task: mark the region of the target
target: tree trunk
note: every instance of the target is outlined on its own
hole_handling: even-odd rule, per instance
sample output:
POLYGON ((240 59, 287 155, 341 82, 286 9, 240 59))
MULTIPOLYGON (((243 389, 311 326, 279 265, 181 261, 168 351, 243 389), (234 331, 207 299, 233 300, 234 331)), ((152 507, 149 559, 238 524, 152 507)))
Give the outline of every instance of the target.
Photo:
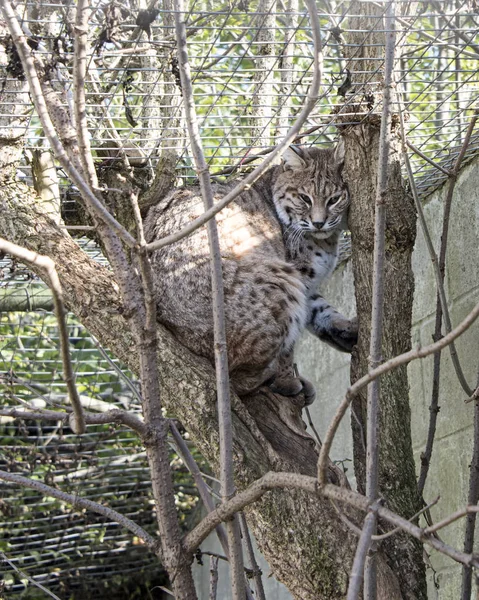
MULTIPOLYGON (((357 539, 343 523, 330 502, 297 490, 270 491, 256 504, 248 509, 248 513, 259 547, 271 565, 275 574, 291 591, 297 600, 333 600, 345 597, 357 539)), ((1 186, 0 207, 3 217, 0 223, 0 234, 19 244, 52 257, 56 264, 69 307, 92 333, 121 360, 134 371, 138 372, 137 355, 126 315, 112 273, 88 258, 74 242, 45 213, 42 204, 37 204, 28 187, 10 182, 1 186)), ((241 402, 233 395, 233 415, 235 474, 237 486, 241 489, 270 470, 288 470, 310 475, 315 475, 317 457, 313 440, 305 433, 298 406, 291 400, 276 396, 265 388, 241 402)), ((214 376, 211 364, 181 347, 164 328, 159 325, 159 369, 165 407, 182 421, 197 446, 215 471, 218 467, 219 448, 214 376)), ((379 567, 380 599, 400 600, 395 577, 380 553, 379 567)), ((344 507, 344 511, 355 523, 361 523, 363 517, 344 507)), ((339 483, 337 470, 331 465, 331 479, 339 483)))
MULTIPOLYGON (((380 5, 351 2, 350 14, 363 16, 350 18, 349 29, 358 32, 349 34, 346 47, 349 59, 354 57, 349 66, 355 98, 344 106, 345 116, 337 118, 346 144, 346 159, 344 173, 352 199, 349 220, 352 237, 352 256, 359 327, 359 343, 354 352, 351 367, 351 380, 356 382, 368 369, 373 269, 374 226, 381 111, 382 82, 376 70, 381 65, 377 59, 384 57, 384 40, 383 9, 380 5)), ((393 131, 388 166, 388 193, 386 199, 386 256, 382 353, 384 361, 411 348, 411 325, 414 284, 411 261, 416 231, 416 216, 413 201, 405 188, 402 178, 398 149, 393 131)), ((420 508, 417 487, 410 429, 410 413, 407 368, 403 366, 383 376, 380 381, 381 392, 379 422, 379 490, 391 509, 408 519, 420 508)), ((416 600, 426 597, 425 569, 422 557, 422 546, 402 533, 388 539, 384 542, 390 566, 398 576, 403 597, 416 600)), ((353 400, 353 410, 361 425, 352 419, 355 470, 359 491, 365 492, 365 448, 367 399, 365 390, 353 400)), ((397 123, 397 116, 392 115, 393 129, 397 123)))

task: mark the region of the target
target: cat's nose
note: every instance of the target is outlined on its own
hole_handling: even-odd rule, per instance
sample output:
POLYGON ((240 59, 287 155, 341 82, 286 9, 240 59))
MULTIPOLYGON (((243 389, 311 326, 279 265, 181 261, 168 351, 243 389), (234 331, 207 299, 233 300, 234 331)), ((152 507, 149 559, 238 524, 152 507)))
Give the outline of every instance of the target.
POLYGON ((313 224, 313 226, 319 230, 320 229, 321 229, 324 224, 324 221, 314 221, 313 224))

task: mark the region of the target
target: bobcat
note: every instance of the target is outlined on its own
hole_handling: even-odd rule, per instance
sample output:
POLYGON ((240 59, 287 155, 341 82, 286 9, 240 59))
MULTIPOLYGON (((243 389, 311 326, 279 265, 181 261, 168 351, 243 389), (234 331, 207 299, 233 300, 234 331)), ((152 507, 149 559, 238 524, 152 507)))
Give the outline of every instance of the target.
MULTIPOLYGON (((231 380, 238 394, 244 395, 265 384, 282 395, 295 395, 303 391, 307 402, 314 400, 314 389, 308 381, 295 375, 293 369, 293 346, 304 327, 329 344, 342 351, 350 352, 357 341, 356 319, 349 320, 335 310, 317 291, 319 284, 332 273, 337 261, 339 235, 346 224, 346 213, 350 201, 347 186, 340 177, 345 155, 340 143, 335 149, 289 147, 284 154, 282 164, 271 168, 249 189, 245 191, 217 215, 223 269, 228 357, 231 380)), ((213 360, 213 329, 209 253, 206 226, 178 242, 154 252, 152 257, 158 306, 158 318, 180 342, 195 353, 213 360)), ((145 221, 145 235, 149 242, 181 229, 204 211, 199 188, 175 189, 149 211, 145 221)), ((215 196, 222 197, 233 188, 233 184, 214 185, 215 196)))

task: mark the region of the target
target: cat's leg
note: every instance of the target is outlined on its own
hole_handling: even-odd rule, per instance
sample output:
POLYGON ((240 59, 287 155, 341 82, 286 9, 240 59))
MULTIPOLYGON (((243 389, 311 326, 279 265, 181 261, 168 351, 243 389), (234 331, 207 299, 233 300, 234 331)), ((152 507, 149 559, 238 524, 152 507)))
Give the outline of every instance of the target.
POLYGON ((307 302, 304 285, 298 272, 288 264, 281 261, 263 261, 259 263, 240 263, 235 273, 234 284, 229 286, 225 295, 225 303, 227 326, 228 355, 231 379, 236 391, 241 395, 248 393, 261 385, 275 382, 279 393, 294 395, 302 391, 303 386, 300 380, 280 365, 280 358, 291 351, 300 331, 304 328, 307 316, 307 302))
POLYGON ((294 396, 300 393, 304 393, 305 404, 309 405, 314 401, 316 394, 314 387, 307 379, 297 374, 296 371, 293 356, 293 350, 291 349, 280 356, 276 370, 276 374, 274 379, 269 386, 275 392, 285 396, 294 396))
POLYGON ((353 348, 357 343, 358 327, 357 318, 348 319, 331 306, 324 298, 319 295, 314 295, 309 300, 309 316, 307 325, 307 329, 322 340, 338 350, 345 352, 351 352, 353 348))

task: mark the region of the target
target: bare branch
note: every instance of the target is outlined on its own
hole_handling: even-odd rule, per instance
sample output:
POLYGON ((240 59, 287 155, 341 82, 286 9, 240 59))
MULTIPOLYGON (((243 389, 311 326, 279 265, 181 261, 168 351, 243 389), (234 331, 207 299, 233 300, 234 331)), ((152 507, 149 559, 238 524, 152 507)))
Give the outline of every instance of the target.
MULTIPOLYGON (((445 168, 431 159, 427 155, 422 152, 406 139, 407 140, 403 140, 407 146, 409 148, 416 154, 422 158, 427 162, 445 174, 449 177, 451 175, 451 171, 445 168)), ((401 126, 401 130, 405 129, 404 128, 404 124, 402 122, 401 126)))
MULTIPOLYGON (((185 550, 192 553, 214 528, 220 523, 259 499, 270 490, 281 488, 299 488, 317 496, 322 496, 354 507, 364 512, 368 512, 373 505, 368 500, 365 496, 348 489, 330 484, 320 485, 317 478, 295 473, 269 472, 231 499, 219 506, 196 526, 184 539, 185 550)), ((378 517, 384 519, 408 533, 415 538, 429 545, 438 551, 463 564, 479 567, 479 557, 461 552, 439 540, 431 533, 424 533, 426 531, 383 506, 377 506, 378 517)))
POLYGON ((413 360, 425 357, 445 347, 467 330, 472 325, 479 315, 479 302, 460 324, 448 334, 436 342, 422 348, 418 347, 388 360, 359 379, 351 386, 347 390, 346 394, 330 424, 321 450, 318 462, 318 476, 319 482, 323 485, 327 483, 327 472, 328 458, 334 436, 341 421, 349 405, 358 391, 364 388, 369 382, 383 374, 401 365, 407 364, 413 360))
POLYGON ((243 538, 246 542, 247 555, 250 563, 255 583, 256 595, 257 600, 266 600, 262 579, 262 572, 256 560, 247 521, 244 512, 241 512, 239 516, 241 524, 243 538))
POLYGON ((358 600, 364 577, 364 569, 368 552, 371 545, 372 534, 376 526, 376 512, 372 506, 364 521, 364 524, 358 544, 351 572, 347 596, 347 600, 358 600))
POLYGON ((86 115, 85 88, 85 78, 87 69, 88 27, 89 18, 91 13, 90 4, 87 0, 78 0, 76 10, 76 16, 74 29, 75 39, 75 45, 73 71, 74 91, 74 109, 76 129, 78 135, 80 154, 80 159, 89 184, 94 189, 98 189, 98 181, 96 172, 91 153, 86 115))
POLYGON ((53 593, 26 573, 18 568, 13 562, 8 559, 6 555, 2 552, 0 552, 0 558, 9 564, 11 568, 13 568, 22 578, 26 579, 33 585, 40 589, 48 595, 55 600, 60 600, 60 598, 53 593))
POLYGON ((74 413, 74 417, 70 422, 73 431, 77 434, 85 433, 85 420, 81 403, 75 383, 75 377, 69 351, 69 339, 65 317, 67 313, 63 303, 63 293, 56 269, 53 260, 46 256, 40 255, 36 253, 0 238, 0 250, 32 265, 34 265, 44 273, 49 283, 49 286, 52 291, 55 311, 59 330, 60 350, 62 358, 63 370, 63 376, 67 386, 70 402, 73 408, 74 413))
MULTIPOLYGON (((477 505, 479 498, 479 401, 476 400, 474 410, 473 450, 470 471, 468 501, 468 505, 477 505)), ((473 552, 474 546, 474 537, 476 521, 476 512, 467 515, 464 534, 464 552, 468 553, 473 552)), ((461 600, 471 600, 472 586, 472 568, 463 565, 462 574, 462 579, 461 600)))
MULTIPOLYGON (((410 518, 407 520, 410 522, 414 522, 421 515, 427 511, 439 501, 440 497, 441 496, 437 496, 435 500, 430 503, 417 512, 410 518)), ((372 537, 373 541, 382 541, 398 533, 402 529, 399 527, 397 527, 386 533, 379 535, 373 535, 372 537)))
MULTIPOLYGON (((439 339, 441 333, 442 315, 444 315, 444 319, 446 331, 450 333, 452 326, 444 286, 444 260, 442 268, 435 251, 425 217, 423 207, 419 197, 408 154, 406 150, 407 141, 404 122, 402 100, 398 98, 398 106, 402 143, 402 150, 411 189, 418 215, 420 224, 434 269, 437 287, 437 294, 436 319, 434 339, 439 339)), ((438 353, 434 356, 432 397, 430 407, 430 417, 425 451, 421 455, 421 469, 418 484, 418 490, 421 495, 424 489, 433 448, 438 410, 440 362, 440 354, 438 353)), ((445 203, 443 230, 441 241, 441 256, 445 257, 448 217, 455 178, 470 139, 477 115, 476 115, 470 123, 466 137, 456 164, 452 172, 447 173, 452 178, 448 192, 449 203, 445 203)), ((455 370, 459 380, 465 383, 465 379, 454 344, 453 342, 450 346, 451 356, 455 370)))
POLYGON ((142 404, 149 435, 144 441, 149 461, 163 556, 163 562, 169 574, 175 596, 179 600, 195 600, 196 596, 189 557, 186 556, 182 545, 174 498, 172 477, 168 453, 167 442, 168 422, 163 415, 160 394, 158 362, 157 361, 158 337, 156 315, 156 304, 151 263, 147 252, 142 222, 136 194, 130 189, 130 199, 138 231, 139 243, 135 257, 139 263, 141 282, 137 281, 138 287, 136 288, 125 282, 125 293, 135 310, 132 321, 132 328, 138 344, 140 378, 142 385, 142 404))
MULTIPOLYGON (((120 424, 128 426, 139 434, 143 440, 148 435, 148 431, 143 421, 139 418, 131 413, 120 409, 113 409, 103 413, 83 412, 84 420, 86 425, 103 424, 120 424)), ((65 412, 46 410, 28 410, 17 408, 5 408, 0 410, 0 416, 24 419, 44 421, 60 421, 64 423, 69 422, 71 416, 71 412, 65 412)))
MULTIPOLYGON (((205 483, 200 470, 189 449, 183 438, 179 432, 173 420, 169 420, 169 425, 174 441, 177 452, 193 477, 202 501, 208 513, 215 510, 215 505, 208 487, 205 483)), ((228 557, 228 544, 225 532, 223 526, 219 525, 216 529, 218 537, 222 546, 224 552, 228 557)))
POLYGON ((30 479, 17 474, 0 471, 0 479, 25 487, 36 490, 46 496, 55 498, 70 505, 74 508, 83 508, 102 515, 111 520, 118 523, 130 531, 139 538, 143 540, 147 545, 155 554, 160 555, 159 545, 157 540, 156 540, 142 528, 131 520, 114 510, 101 504, 59 490, 35 480, 30 479))
MULTIPOLYGON (((382 343, 384 300, 385 235, 386 223, 386 200, 388 192, 388 174, 391 116, 391 92, 393 80, 392 73, 394 68, 396 35, 394 18, 395 14, 395 0, 388 0, 384 22, 385 26, 385 69, 383 91, 383 106, 379 139, 378 172, 375 205, 375 218, 373 264, 373 278, 370 345, 369 354, 369 367, 373 369, 378 366, 382 358, 382 343)), ((379 453, 378 442, 380 386, 378 377, 368 386, 367 407, 366 494, 370 501, 376 500, 378 493, 378 467, 379 453)), ((376 530, 376 512, 371 512, 366 518, 353 565, 354 586, 348 590, 348 600, 355 600, 359 594, 363 568, 371 540, 371 536, 376 530)), ((364 599, 373 600, 376 596, 376 561, 373 554, 366 562, 364 599)))
MULTIPOLYGON (((432 534, 425 534, 424 529, 420 528, 387 508, 381 506, 377 508, 378 517, 386 520, 395 526, 400 528, 415 538, 429 545, 438 551, 448 556, 459 563, 470 565, 479 566, 479 558, 473 554, 467 554, 459 551, 441 541, 432 534)), ((331 484, 328 484, 321 489, 324 496, 349 504, 366 512, 370 505, 365 497, 353 491, 338 487, 331 484)))
POLYGON ((427 535, 435 532, 443 528, 448 526, 452 523, 459 519, 464 517, 470 514, 474 514, 479 512, 479 506, 475 505, 471 505, 473 506, 468 506, 463 509, 459 510, 440 521, 424 529, 424 533, 427 535))
POLYGON ((209 600, 216 600, 217 598, 218 571, 218 557, 211 556, 210 561, 210 581, 209 600))
MULTIPOLYGON (((208 222, 208 237, 210 252, 214 334, 214 348, 220 445, 220 470, 221 492, 223 502, 231 497, 235 492, 233 461, 233 439, 229 374, 227 349, 221 252, 216 221, 213 217, 208 222)), ((175 24, 183 99, 189 136, 196 170, 199 178, 205 211, 210 210, 214 205, 213 194, 208 166, 204 157, 196 114, 190 68, 188 58, 184 16, 185 10, 183 0, 175 0, 175 24)), ((235 517, 226 523, 230 564, 230 578, 234 600, 243 600, 246 591, 240 529, 238 519, 235 517)))

